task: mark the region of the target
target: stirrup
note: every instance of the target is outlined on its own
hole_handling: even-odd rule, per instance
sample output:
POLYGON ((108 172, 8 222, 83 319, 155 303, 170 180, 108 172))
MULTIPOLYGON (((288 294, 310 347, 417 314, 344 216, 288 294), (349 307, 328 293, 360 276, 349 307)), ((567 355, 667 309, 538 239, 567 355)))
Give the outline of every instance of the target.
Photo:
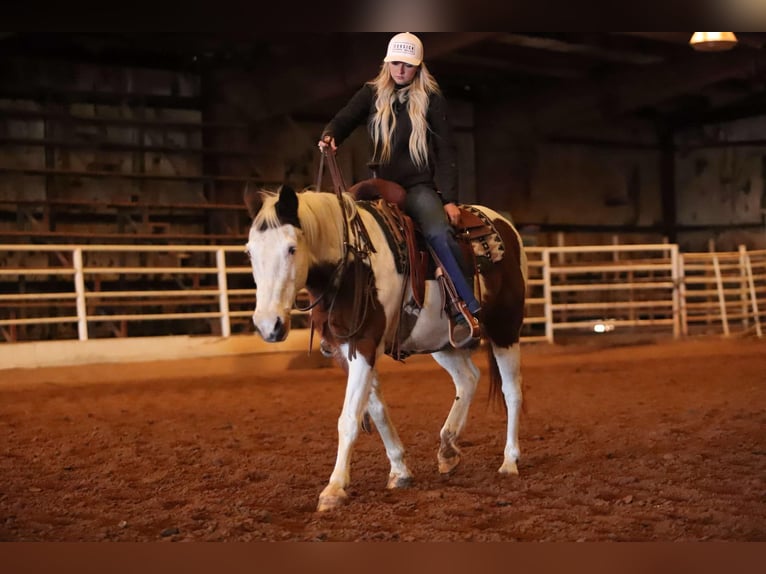
POLYGON ((479 342, 481 337, 481 330, 480 325, 477 319, 467 308, 463 303, 459 307, 460 314, 457 320, 450 318, 449 327, 449 336, 450 344, 455 348, 463 348, 468 347, 479 342))

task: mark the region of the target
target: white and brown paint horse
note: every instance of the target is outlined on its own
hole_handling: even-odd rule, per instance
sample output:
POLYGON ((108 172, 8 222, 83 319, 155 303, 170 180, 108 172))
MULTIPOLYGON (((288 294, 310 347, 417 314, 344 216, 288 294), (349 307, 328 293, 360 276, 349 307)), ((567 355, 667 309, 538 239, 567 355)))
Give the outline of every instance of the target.
MULTIPOLYGON (((334 194, 309 191, 297 193, 284 185, 279 192, 246 191, 245 200, 253 220, 246 247, 257 289, 257 302, 253 316, 254 327, 267 342, 283 341, 289 334, 291 310, 297 293, 305 287, 317 305, 315 317, 323 317, 322 334, 337 350, 335 354, 348 376, 344 402, 338 422, 339 439, 336 463, 328 483, 319 496, 318 511, 329 510, 345 502, 350 479, 351 452, 366 413, 370 415, 384 443, 390 466, 388 489, 409 486, 413 476, 404 459, 405 450, 386 409, 375 364, 395 336, 397 318, 401 311, 402 293, 411 288, 397 271, 393 254, 381 228, 371 214, 357 207, 352 197, 344 193, 342 201, 334 194), (344 243, 347 222, 358 212, 375 249, 363 263, 340 264, 346 255, 344 243), (353 294, 360 275, 354 265, 362 266, 363 288, 372 299, 358 325, 350 325, 353 294), (333 334, 354 332, 351 339, 333 334), (355 344, 355 352, 349 353, 349 344, 355 344), (346 267, 341 278, 336 270, 346 267)), ((475 206, 490 218, 506 245, 504 257, 481 276, 482 327, 490 357, 491 391, 497 397, 501 389, 507 411, 507 434, 500 474, 518 475, 518 425, 522 399, 519 340, 523 314, 526 280, 526 260, 519 234, 508 220, 486 207, 475 206)), ((425 302, 409 335, 401 344, 401 350, 411 353, 429 353, 451 375, 457 394, 440 433, 441 442, 437 458, 440 473, 450 473, 459 462, 458 438, 464 427, 481 372, 471 360, 471 350, 451 348, 448 339, 448 319, 443 310, 442 295, 435 279, 426 283, 425 302)))

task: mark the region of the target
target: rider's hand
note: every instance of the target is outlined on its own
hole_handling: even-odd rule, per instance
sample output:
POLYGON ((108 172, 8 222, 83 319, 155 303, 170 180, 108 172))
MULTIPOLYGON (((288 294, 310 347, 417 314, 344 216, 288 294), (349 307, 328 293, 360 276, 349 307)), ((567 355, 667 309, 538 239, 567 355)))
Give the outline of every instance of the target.
POLYGON ((444 205, 444 210, 450 223, 453 225, 458 225, 460 221, 460 210, 455 203, 450 202, 444 205))
POLYGON ((333 151, 337 151, 337 146, 334 137, 330 136, 331 135, 327 135, 323 137, 325 138, 320 139, 318 143, 318 148, 322 151, 329 146, 333 151))

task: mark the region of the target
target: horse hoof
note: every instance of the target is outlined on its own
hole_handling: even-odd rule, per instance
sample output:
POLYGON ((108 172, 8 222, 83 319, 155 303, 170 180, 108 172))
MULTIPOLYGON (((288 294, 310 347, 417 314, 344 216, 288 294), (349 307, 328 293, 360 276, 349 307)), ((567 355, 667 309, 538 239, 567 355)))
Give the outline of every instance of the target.
POLYGON ((444 475, 448 475, 453 473, 458 465, 460 461, 460 455, 456 455, 449 458, 445 458, 439 457, 439 461, 438 468, 440 474, 444 475))
POLYGON ((412 476, 395 476, 393 475, 389 477, 387 485, 387 489, 395 489, 408 488, 412 486, 414 481, 412 476))
POLYGON ((518 468, 516 462, 510 461, 505 461, 502 465, 498 470, 499 473, 503 475, 518 475, 519 473, 518 468))
POLYGON ((450 436, 442 437, 442 444, 437 454, 438 466, 439 472, 443 475, 451 474, 460 462, 461 458, 461 451, 454 443, 454 435, 450 436))
POLYGON ((347 502, 348 496, 343 488, 328 485, 320 495, 317 507, 317 511, 324 512, 341 506, 347 502))
POLYGON ((339 507, 347 503, 348 498, 345 492, 341 491, 333 495, 320 495, 317 507, 317 512, 325 512, 339 507))

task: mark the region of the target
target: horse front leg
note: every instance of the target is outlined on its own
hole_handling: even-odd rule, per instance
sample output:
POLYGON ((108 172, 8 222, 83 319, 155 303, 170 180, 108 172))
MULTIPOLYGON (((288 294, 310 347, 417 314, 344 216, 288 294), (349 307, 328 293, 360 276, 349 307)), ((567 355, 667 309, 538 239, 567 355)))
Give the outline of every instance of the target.
MULTIPOLYGON (((317 511, 326 511, 337 507, 346 502, 347 496, 345 490, 350 481, 350 463, 353 446, 358 435, 362 416, 367 405, 370 394, 374 373, 368 361, 361 354, 357 354, 356 358, 348 362, 348 377, 343 407, 338 420, 338 447, 335 465, 328 484, 319 496, 317 511)), ((342 352, 347 355, 347 345, 341 345, 342 352)))
POLYGON ((438 461, 438 469, 441 474, 447 474, 453 471, 460 461, 461 453, 457 445, 457 440, 465 425, 470 405, 476 390, 480 374, 478 369, 471 360, 469 350, 451 350, 434 353, 433 358, 451 375, 456 391, 455 399, 440 433, 441 442, 437 457, 438 461))
POLYGON ((368 410, 384 444, 391 467, 387 485, 388 489, 405 488, 412 484, 412 474, 404 461, 405 450, 396 430, 389 416, 388 410, 380 390, 377 376, 373 374, 368 410))
POLYGON ((522 402, 522 378, 520 370, 520 344, 516 343, 509 347, 500 347, 493 345, 493 350, 502 381, 502 389, 507 409, 507 431, 506 444, 504 450, 504 460, 497 472, 508 475, 518 475, 517 463, 520 453, 518 438, 519 419, 522 402))

